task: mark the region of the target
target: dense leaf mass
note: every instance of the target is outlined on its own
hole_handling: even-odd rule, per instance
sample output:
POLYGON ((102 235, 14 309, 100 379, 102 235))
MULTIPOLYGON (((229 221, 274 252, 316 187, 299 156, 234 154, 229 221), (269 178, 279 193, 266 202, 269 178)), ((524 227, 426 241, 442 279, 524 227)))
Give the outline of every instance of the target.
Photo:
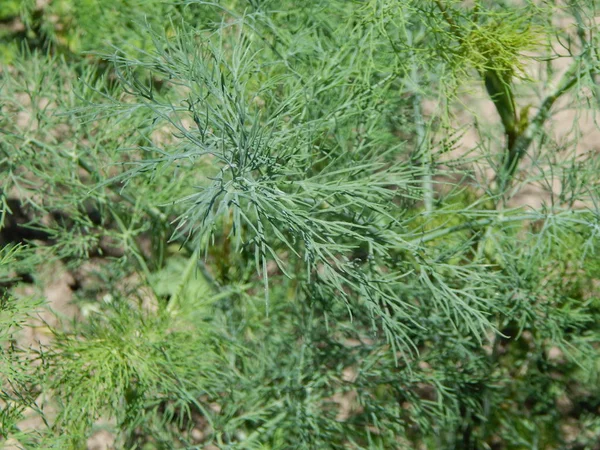
POLYGON ((597 2, 410 0, 228 0, 216 1, 111 0, 5 1, 0 9, 0 393, 0 443, 8 448, 229 449, 599 449, 600 163, 596 114, 600 105, 597 2))

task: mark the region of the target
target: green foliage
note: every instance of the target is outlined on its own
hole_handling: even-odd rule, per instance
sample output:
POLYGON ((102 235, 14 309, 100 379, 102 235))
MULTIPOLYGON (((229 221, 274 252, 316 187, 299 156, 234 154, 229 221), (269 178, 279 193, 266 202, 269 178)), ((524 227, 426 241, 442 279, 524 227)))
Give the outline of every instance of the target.
POLYGON ((444 449, 597 448, 599 311, 600 163, 597 153, 580 148, 579 135, 565 144, 551 134, 553 106, 559 97, 581 112, 598 107, 596 37, 593 2, 576 2, 567 8, 527 1, 521 11, 511 2, 405 1, 309 1, 302 5, 285 0, 213 2, 62 1, 20 5, 25 34, 14 34, 20 48, 0 76, 0 409, 1 439, 17 448, 85 448, 103 430, 115 448, 334 449, 440 448, 444 449), (500 118, 491 130, 460 123, 474 83, 481 83, 500 118), (523 76, 534 60, 523 53, 532 50, 542 53, 548 79, 523 76), (572 33, 566 57, 545 43, 572 33), (550 60, 570 57, 571 67, 555 80, 550 60), (527 206, 519 195, 538 188, 542 207, 527 206), (479 132, 475 148, 465 148, 461 136, 470 130, 479 132), (518 112, 522 97, 534 103, 534 117, 518 112), (572 31, 551 23, 552 13, 572 22, 572 31))
POLYGON ((12 18, 16 16, 20 13, 20 2, 17 0, 8 0, 3 3, 3 7, 0 13, 0 20, 7 20, 12 18))
POLYGON ((124 305, 117 299, 113 299, 115 306, 98 317, 94 314, 80 334, 59 334, 51 351, 46 356, 49 366, 48 372, 51 380, 48 384, 59 400, 60 413, 55 420, 55 429, 65 431, 75 443, 86 437, 92 424, 100 417, 114 418, 119 429, 126 435, 144 434, 148 438, 153 437, 159 441, 173 442, 177 440, 178 433, 169 432, 170 422, 183 423, 191 418, 192 408, 203 409, 197 399, 211 390, 214 380, 221 376, 217 369, 219 362, 211 341, 209 327, 197 317, 194 324, 173 318, 171 314, 142 312, 139 308, 124 305))
POLYGON ((152 0, 146 1, 127 2, 122 0, 99 1, 95 0, 59 0, 50 2, 42 7, 35 2, 26 2, 22 11, 24 21, 28 26, 31 39, 46 39, 70 52, 76 54, 82 51, 97 50, 116 43, 115 40, 134 43, 139 46, 144 46, 145 40, 143 34, 136 29, 136 22, 143 23, 146 19, 151 23, 157 24, 164 20, 165 16, 175 11, 174 6, 166 2, 152 0))

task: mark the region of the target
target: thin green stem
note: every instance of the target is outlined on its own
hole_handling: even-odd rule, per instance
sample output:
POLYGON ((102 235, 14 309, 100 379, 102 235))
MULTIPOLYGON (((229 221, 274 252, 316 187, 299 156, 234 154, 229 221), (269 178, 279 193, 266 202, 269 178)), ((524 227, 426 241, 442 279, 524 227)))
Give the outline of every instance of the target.
POLYGON ((432 157, 429 145, 426 142, 426 134, 421 102, 422 102, 420 91, 420 75, 414 48, 413 35, 412 31, 407 29, 406 32, 408 41, 408 45, 412 48, 411 55, 411 76, 413 84, 413 114, 415 129, 417 136, 417 143, 415 152, 424 172, 422 179, 423 192, 425 209, 426 213, 431 213, 433 209, 433 201, 434 195, 431 171, 432 157))
MULTIPOLYGON (((140 205, 141 209, 153 219, 164 223, 168 223, 168 216, 152 205, 140 205)), ((204 263, 200 260, 198 260, 198 268, 206 280, 215 292, 220 291, 220 286, 208 270, 204 263)), ((135 198, 124 192, 115 184, 108 184, 109 189, 110 189, 131 205, 135 205, 137 202, 135 198)), ((78 158, 77 161, 79 166, 96 179, 100 179, 100 176, 94 168, 82 158, 78 158)), ((183 237, 176 239, 188 252, 193 253, 195 251, 186 239, 185 240, 183 237)), ((41 148, 49 149, 50 147, 46 144, 36 139, 28 139, 29 142, 41 148)))
POLYGON ((480 229, 492 225, 504 223, 518 222, 538 220, 544 220, 551 216, 550 214, 533 213, 511 216, 503 216, 470 221, 450 227, 429 232, 418 238, 407 241, 410 245, 416 245, 422 243, 426 243, 446 236, 450 234, 462 231, 466 229, 480 229))
POLYGON ((435 0, 436 5, 441 12, 445 21, 449 24, 450 28, 453 33, 457 38, 462 39, 462 33, 459 27, 452 17, 448 12, 447 9, 440 0, 435 0))
POLYGON ((510 151, 502 172, 499 187, 499 192, 504 193, 518 166, 520 161, 526 153, 533 140, 543 131, 544 124, 550 116, 551 109, 557 99, 566 93, 580 80, 581 74, 581 62, 577 59, 571 65, 560 80, 557 87, 547 96, 543 100, 536 115, 522 133, 520 133, 510 151))
POLYGON ((197 248, 189 258, 183 273, 180 281, 173 295, 169 301, 167 308, 167 311, 171 311, 179 306, 180 299, 183 292, 188 283, 190 278, 194 272, 194 269, 198 267, 199 259, 199 253, 197 248))

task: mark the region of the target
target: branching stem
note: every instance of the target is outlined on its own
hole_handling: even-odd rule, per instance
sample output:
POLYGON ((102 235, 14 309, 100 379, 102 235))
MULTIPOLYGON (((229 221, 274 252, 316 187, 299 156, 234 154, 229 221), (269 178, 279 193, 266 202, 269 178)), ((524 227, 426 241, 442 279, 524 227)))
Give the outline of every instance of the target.
POLYGON ((527 151, 534 139, 542 132, 544 124, 550 116, 551 109, 556 100, 570 90, 580 79, 581 64, 577 59, 571 65, 562 77, 556 89, 543 99, 536 115, 525 129, 518 136, 513 146, 509 150, 509 154, 504 166, 501 176, 499 187, 500 194, 505 191, 520 161, 527 151))

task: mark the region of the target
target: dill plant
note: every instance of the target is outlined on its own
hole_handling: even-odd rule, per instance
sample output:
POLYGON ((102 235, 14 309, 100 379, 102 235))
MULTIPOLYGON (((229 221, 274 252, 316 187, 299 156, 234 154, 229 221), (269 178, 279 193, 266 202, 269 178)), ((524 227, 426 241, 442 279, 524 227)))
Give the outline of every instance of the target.
POLYGON ((83 448, 102 425, 110 431, 114 448, 463 448, 593 448, 598 439, 597 413, 599 232, 597 151, 580 152, 576 139, 563 145, 549 133, 556 101, 568 101, 580 111, 597 111, 598 60, 594 2, 573 2, 564 7, 527 1, 519 11, 512 2, 397 1, 311 1, 302 6, 285 0, 211 3, 191 0, 174 4, 150 2, 148 11, 169 11, 130 27, 129 17, 143 18, 138 9, 106 26, 107 42, 77 32, 98 17, 75 2, 60 2, 38 12, 36 24, 23 14, 34 36, 2 74, 0 187, 2 246, 0 262, 2 345, 2 439, 18 448, 83 448), (480 142, 453 160, 461 135, 452 129, 465 83, 480 83, 499 118, 493 131, 478 129, 480 142), (46 265, 71 272, 79 318, 42 309, 48 277, 40 269, 46 265), (42 48, 33 48, 48 14, 58 14, 58 23, 72 23, 77 45, 60 43, 60 30, 46 29, 42 48), (526 51, 541 51, 548 79, 524 76, 526 51), (513 205, 526 187, 541 187, 547 200, 538 208, 513 205), (48 329, 46 342, 26 342, 23 329, 48 329), (559 77, 553 73, 552 59, 569 58, 570 67, 559 77), (572 30, 550 24, 552 13, 571 18, 572 30), (424 101, 439 98, 438 111, 426 111, 424 101), (476 174, 482 164, 494 171, 490 180, 476 174), (98 50, 82 58, 77 48, 98 50), (570 44, 558 53, 554 40, 570 44), (23 419, 38 420, 32 430, 23 419))

